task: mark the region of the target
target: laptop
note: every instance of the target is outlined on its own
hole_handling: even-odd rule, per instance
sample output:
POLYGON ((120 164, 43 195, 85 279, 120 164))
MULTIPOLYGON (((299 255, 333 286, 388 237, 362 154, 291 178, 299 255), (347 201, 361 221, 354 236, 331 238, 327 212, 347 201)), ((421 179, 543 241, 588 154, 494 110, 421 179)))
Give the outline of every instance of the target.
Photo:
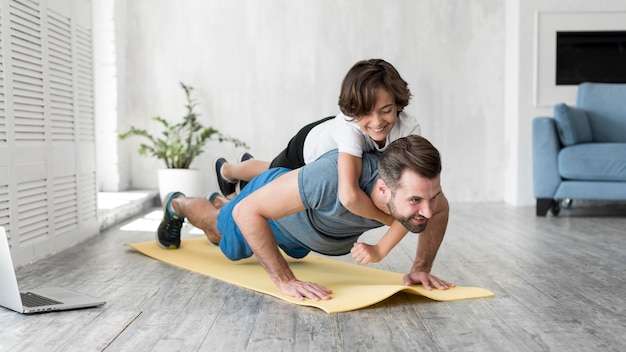
POLYGON ((41 288, 31 290, 27 292, 20 292, 18 285, 14 267, 6 234, 4 227, 0 226, 0 288, 0 306, 13 310, 20 313, 27 314, 95 307, 104 305, 106 302, 103 300, 77 293, 69 290, 57 287, 41 288))

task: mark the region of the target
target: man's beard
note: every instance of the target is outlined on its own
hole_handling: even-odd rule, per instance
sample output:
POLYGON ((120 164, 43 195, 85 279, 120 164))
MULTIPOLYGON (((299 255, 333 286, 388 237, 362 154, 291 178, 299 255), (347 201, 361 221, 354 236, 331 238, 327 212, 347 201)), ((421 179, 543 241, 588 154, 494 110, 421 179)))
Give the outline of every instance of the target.
POLYGON ((406 217, 401 215, 397 213, 397 210, 391 201, 387 205, 390 212, 392 216, 395 220, 399 222, 409 231, 415 233, 420 233, 425 230, 428 222, 428 219, 419 215, 415 216, 410 216, 406 217), (413 220, 414 217, 420 217, 426 220, 425 222, 421 223, 415 223, 413 220))

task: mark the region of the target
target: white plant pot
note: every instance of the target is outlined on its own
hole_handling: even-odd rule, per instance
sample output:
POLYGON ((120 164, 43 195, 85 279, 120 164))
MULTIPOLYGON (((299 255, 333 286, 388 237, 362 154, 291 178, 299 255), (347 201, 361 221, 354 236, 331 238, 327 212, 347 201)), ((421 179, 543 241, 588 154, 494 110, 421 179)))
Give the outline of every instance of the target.
POLYGON ((202 172, 198 169, 158 169, 158 182, 160 199, 162 200, 168 193, 176 191, 181 192, 187 196, 194 197, 201 197, 203 192, 202 183, 202 172))

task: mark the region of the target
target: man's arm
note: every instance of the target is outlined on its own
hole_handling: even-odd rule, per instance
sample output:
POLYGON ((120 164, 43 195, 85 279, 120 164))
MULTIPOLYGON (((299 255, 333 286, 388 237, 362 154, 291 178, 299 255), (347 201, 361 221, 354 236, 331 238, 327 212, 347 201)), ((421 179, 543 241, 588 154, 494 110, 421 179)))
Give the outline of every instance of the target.
POLYGON ((304 206, 300 198, 298 187, 298 170, 294 170, 283 175, 257 190, 238 203, 233 210, 232 215, 248 244, 274 283, 280 288, 282 293, 301 299, 307 298, 315 300, 331 298, 329 289, 314 283, 297 280, 278 248, 274 235, 267 220, 281 218, 304 210, 304 206))
POLYGON ((443 240, 447 226, 449 214, 449 204, 443 192, 439 197, 437 207, 433 215, 429 220, 426 229, 419 234, 416 256, 412 267, 410 273, 404 276, 403 280, 405 285, 422 284, 426 290, 431 290, 431 285, 440 290, 444 290, 455 286, 454 284, 440 279, 430 274, 437 252, 443 240))

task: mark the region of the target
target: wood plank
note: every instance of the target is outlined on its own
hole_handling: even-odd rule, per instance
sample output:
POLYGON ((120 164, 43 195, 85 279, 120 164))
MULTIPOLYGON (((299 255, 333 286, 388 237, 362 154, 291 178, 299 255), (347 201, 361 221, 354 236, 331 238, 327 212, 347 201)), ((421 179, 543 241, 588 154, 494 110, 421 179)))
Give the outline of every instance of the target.
MULTIPOLYGON (((142 227, 127 232, 116 225, 95 238, 18 270, 18 277, 23 288, 52 284, 106 298, 107 304, 101 308, 26 316, 0 308, 0 351, 171 350, 252 351, 441 351, 445 350, 484 351, 600 350, 619 351, 626 349, 625 307, 626 267, 626 216, 588 216, 581 210, 565 212, 559 217, 535 218, 533 207, 520 208, 497 204, 453 204, 448 232, 433 268, 433 274, 461 285, 478 286, 493 290, 495 297, 469 301, 435 302, 422 297, 400 293, 374 306, 351 312, 328 314, 314 308, 298 306, 255 292, 173 267, 136 253, 123 244, 129 241, 146 241, 154 238, 155 221, 144 221, 142 227)), ((413 260, 418 236, 409 234, 384 260, 371 266, 403 273, 408 271, 413 260)), ((363 239, 373 243, 385 232, 381 229, 367 233, 363 239)), ((348 254, 334 259, 355 263, 348 254)))

